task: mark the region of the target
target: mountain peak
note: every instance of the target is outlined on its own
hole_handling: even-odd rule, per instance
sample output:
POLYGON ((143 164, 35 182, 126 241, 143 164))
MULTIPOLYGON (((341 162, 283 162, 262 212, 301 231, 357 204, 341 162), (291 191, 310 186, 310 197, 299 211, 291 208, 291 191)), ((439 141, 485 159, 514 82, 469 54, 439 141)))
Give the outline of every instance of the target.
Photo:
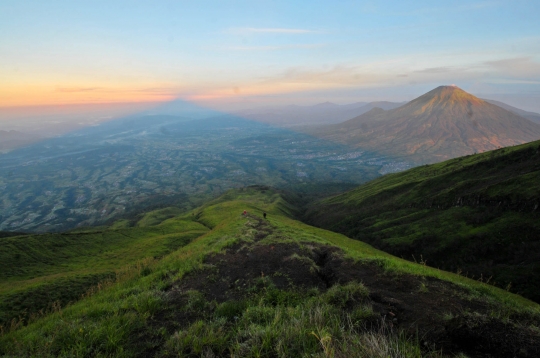
POLYGON ((414 100, 409 103, 412 104, 416 104, 420 103, 436 105, 443 103, 446 105, 467 104, 472 105, 478 105, 485 104, 485 102, 477 97, 463 90, 455 85, 447 85, 445 86, 440 86, 430 91, 414 100))
POLYGON ((338 125, 331 129, 326 129, 322 137, 336 140, 351 145, 372 149, 393 155, 409 156, 420 162, 431 162, 522 143, 540 139, 540 127, 524 118, 497 106, 491 104, 453 85, 438 87, 402 106, 388 111, 372 111, 338 125))
POLYGON ((327 101, 326 102, 320 103, 313 106, 315 108, 331 108, 339 106, 337 104, 327 101))

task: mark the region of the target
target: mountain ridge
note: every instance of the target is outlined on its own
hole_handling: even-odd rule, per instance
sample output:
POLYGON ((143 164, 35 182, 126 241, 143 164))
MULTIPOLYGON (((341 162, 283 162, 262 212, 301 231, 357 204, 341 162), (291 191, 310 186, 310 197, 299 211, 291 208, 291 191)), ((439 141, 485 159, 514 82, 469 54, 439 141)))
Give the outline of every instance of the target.
MULTIPOLYGON (((224 356, 247 357, 273 356, 294 357, 304 355, 362 357, 370 356, 443 357, 467 356, 472 357, 535 357, 540 351, 540 334, 533 328, 540 316, 540 306, 526 299, 478 281, 403 260, 336 233, 309 226, 294 219, 295 198, 269 187, 257 186, 235 190, 186 214, 163 211, 150 212, 132 227, 121 221, 111 227, 89 229, 60 234, 47 245, 43 235, 29 236, 46 245, 41 250, 61 255, 55 249, 56 239, 76 241, 85 236, 101 238, 107 250, 109 234, 129 245, 129 238, 135 234, 143 249, 133 251, 141 260, 119 268, 108 279, 90 287, 78 301, 66 306, 58 303, 27 321, 17 321, 0 334, 0 354, 15 356, 120 356, 129 357, 224 356), (165 244, 174 237, 174 230, 194 235, 178 240, 166 256, 155 256, 152 246, 165 244)), ((114 255, 99 251, 99 245, 92 248, 94 255, 110 264, 114 255)), ((6 298, 0 290, 1 303, 19 310, 14 296, 6 298)), ((72 283, 55 281, 54 294, 67 289, 72 283)), ((19 250, 3 250, 15 260, 25 259, 19 250)), ((12 272, 16 275, 40 274, 38 266, 30 272, 12 272)), ((46 301, 49 296, 44 294, 34 298, 46 301)), ((55 271, 62 270, 64 265, 49 268, 55 271)))
POLYGON ((294 105, 275 107, 265 107, 257 109, 252 109, 235 112, 236 114, 248 119, 257 121, 269 124, 288 127, 320 125, 322 124, 339 123, 351 118, 362 114, 370 110, 374 107, 379 106, 385 109, 392 109, 400 106, 404 103, 382 101, 377 102, 359 102, 343 105, 327 102, 317 104, 310 106, 302 106, 294 105))
POLYGON ((539 244, 540 232, 539 219, 540 191, 538 184, 540 177, 540 140, 518 146, 462 157, 439 163, 415 168, 399 173, 390 174, 360 186, 353 190, 313 204, 307 215, 307 222, 326 228, 369 243, 380 249, 410 260, 427 260, 430 265, 454 272, 460 271, 497 282, 499 286, 517 292, 538 302, 540 298, 538 275, 540 269, 539 244))
POLYGON ((307 130, 311 134, 323 138, 358 147, 374 150, 389 155, 405 157, 421 163, 428 163, 512 145, 520 144, 540 138, 540 126, 516 114, 480 99, 454 86, 440 86, 400 107, 386 111, 369 112, 339 124, 324 126, 307 130))
POLYGON ((524 110, 507 104, 496 100, 485 99, 483 100, 487 102, 496 105, 509 111, 515 113, 536 123, 540 124, 540 114, 538 113, 524 110))

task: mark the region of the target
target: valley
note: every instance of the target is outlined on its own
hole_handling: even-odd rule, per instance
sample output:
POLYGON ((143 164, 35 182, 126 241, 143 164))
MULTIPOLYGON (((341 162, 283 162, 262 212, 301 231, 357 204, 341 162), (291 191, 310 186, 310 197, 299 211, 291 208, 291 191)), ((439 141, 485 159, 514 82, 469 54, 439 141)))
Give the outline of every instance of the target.
POLYGON ((102 224, 119 217, 128 217, 153 207, 176 206, 185 210, 195 207, 229 189, 255 184, 261 184, 315 191, 319 189, 302 189, 314 184, 320 189, 327 185, 341 185, 344 189, 386 173, 410 168, 409 162, 380 156, 373 152, 348 147, 294 132, 234 117, 228 117, 191 121, 172 116, 154 116, 115 121, 29 146, 0 156, 0 231, 58 231, 76 227, 102 224))

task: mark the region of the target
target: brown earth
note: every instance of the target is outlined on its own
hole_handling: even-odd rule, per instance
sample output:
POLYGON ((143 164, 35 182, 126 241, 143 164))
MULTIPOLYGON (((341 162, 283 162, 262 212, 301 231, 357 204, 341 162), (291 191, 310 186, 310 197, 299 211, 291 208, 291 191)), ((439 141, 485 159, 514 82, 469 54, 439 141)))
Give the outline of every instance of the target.
POLYGON ((257 242, 275 231, 265 220, 250 216, 245 224, 257 228, 256 243, 244 243, 228 248, 226 252, 207 257, 204 262, 208 269, 191 273, 171 286, 167 293, 170 305, 169 312, 176 312, 172 321, 170 314, 159 314, 154 317, 156 326, 165 326, 172 330, 188 326, 202 316, 177 309, 187 304, 187 292, 194 290, 201 292, 208 301, 224 302, 232 300, 240 300, 249 296, 249 288, 254 286, 261 277, 270 278, 276 287, 283 290, 304 290, 316 288, 323 292, 333 286, 355 281, 363 283, 369 290, 369 301, 381 322, 394 330, 401 330, 412 336, 417 336, 426 348, 442 350, 451 356, 454 352, 465 352, 472 357, 540 357, 540 333, 527 327, 527 317, 513 317, 505 323, 497 318, 486 318, 495 308, 483 301, 472 298, 466 289, 439 279, 387 272, 375 262, 355 262, 344 257, 344 252, 336 247, 309 242, 298 244, 288 243, 262 244, 257 242), (511 323, 516 319, 523 324, 511 323))

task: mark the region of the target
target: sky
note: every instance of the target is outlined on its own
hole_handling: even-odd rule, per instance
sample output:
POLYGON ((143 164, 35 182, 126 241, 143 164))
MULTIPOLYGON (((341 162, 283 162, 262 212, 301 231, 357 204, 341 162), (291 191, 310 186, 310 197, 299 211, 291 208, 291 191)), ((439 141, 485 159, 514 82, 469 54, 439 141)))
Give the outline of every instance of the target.
POLYGON ((343 103, 374 100, 409 100, 441 85, 455 84, 473 94, 519 104, 524 109, 540 111, 540 0, 488 1, 299 1, 191 1, 113 1, 64 1, 0 0, 0 109, 8 107, 129 102, 151 102, 181 99, 219 108, 238 108, 268 104, 312 104, 324 101, 343 103))

